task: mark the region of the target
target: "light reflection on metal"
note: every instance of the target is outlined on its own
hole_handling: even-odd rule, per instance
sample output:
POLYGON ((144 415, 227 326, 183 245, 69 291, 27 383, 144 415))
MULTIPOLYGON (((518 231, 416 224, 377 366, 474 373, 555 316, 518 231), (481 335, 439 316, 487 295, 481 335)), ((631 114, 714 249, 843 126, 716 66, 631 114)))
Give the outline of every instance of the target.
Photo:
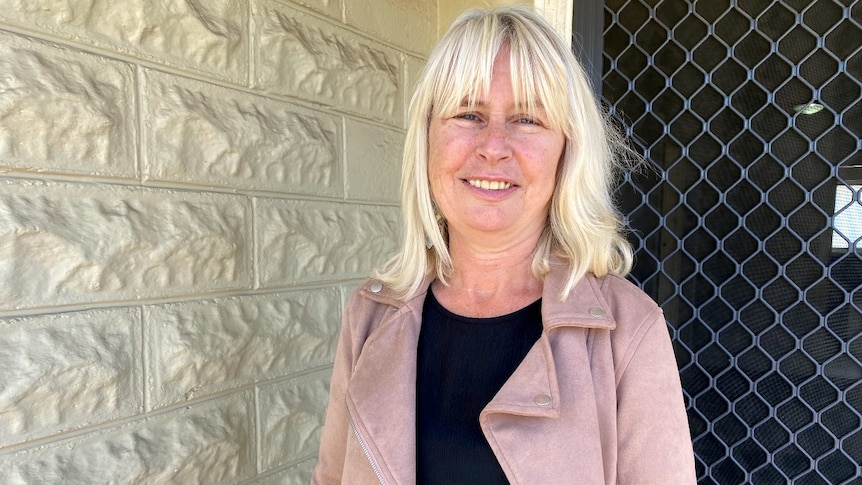
POLYGON ((812 115, 817 113, 824 109, 823 105, 816 103, 812 102, 804 105, 797 105, 793 107, 794 111, 799 114, 808 115, 812 115))

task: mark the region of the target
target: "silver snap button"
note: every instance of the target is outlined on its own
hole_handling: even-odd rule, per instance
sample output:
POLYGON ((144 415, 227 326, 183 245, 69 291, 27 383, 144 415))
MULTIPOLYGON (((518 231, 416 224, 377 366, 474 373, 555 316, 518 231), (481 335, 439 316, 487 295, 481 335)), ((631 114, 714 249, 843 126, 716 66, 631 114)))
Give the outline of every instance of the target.
POLYGON ((376 281, 370 285, 369 289, 374 293, 379 293, 383 288, 382 282, 376 281))
POLYGON ((551 402, 551 397, 545 394, 539 394, 534 397, 534 400, 535 404, 542 406, 546 406, 550 404, 551 402))
POLYGON ((591 316, 598 318, 604 316, 604 312, 601 308, 595 307, 591 307, 588 311, 591 316))

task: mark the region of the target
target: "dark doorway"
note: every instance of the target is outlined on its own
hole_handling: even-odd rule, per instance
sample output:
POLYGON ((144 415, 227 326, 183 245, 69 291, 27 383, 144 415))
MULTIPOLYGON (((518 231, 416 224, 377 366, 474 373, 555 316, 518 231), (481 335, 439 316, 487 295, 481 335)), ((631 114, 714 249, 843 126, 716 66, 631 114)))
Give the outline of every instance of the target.
POLYGON ((617 198, 630 223, 637 261, 632 278, 663 306, 671 329, 687 402, 700 484, 862 483, 862 236, 862 2, 847 0, 607 0, 602 11, 592 2, 575 2, 577 27, 579 12, 601 12, 604 18, 603 48, 575 33, 586 57, 601 49, 601 98, 648 160, 651 168, 627 177, 618 189, 617 198))

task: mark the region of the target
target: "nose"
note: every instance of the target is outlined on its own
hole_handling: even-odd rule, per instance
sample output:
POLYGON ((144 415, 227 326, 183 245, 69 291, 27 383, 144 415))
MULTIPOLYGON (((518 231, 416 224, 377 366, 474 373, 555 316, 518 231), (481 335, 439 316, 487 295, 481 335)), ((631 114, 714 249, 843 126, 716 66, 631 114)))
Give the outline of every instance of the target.
POLYGON ((511 154, 510 134, 507 128, 506 122, 502 120, 490 120, 483 129, 479 141, 478 139, 477 153, 480 157, 490 162, 497 162, 509 158, 511 154))

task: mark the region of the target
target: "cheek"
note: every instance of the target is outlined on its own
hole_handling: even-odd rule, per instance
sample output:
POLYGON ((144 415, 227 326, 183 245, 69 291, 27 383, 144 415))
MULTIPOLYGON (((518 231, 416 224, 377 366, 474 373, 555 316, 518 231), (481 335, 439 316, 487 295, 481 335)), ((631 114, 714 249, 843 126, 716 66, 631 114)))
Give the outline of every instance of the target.
POLYGON ((548 143, 552 148, 542 153, 538 159, 536 176, 539 180, 544 189, 543 197, 546 195, 549 200, 552 196, 560 175, 562 164, 562 149, 552 143, 548 143))
POLYGON ((447 137, 444 133, 431 139, 429 144, 428 159, 428 176, 432 186, 432 190, 445 190, 448 184, 453 183, 457 178, 459 170, 464 166, 467 151, 464 142, 456 137, 447 137))
POLYGON ((443 132, 431 139, 429 145, 429 161, 434 160, 439 170, 448 170, 462 158, 467 146, 463 137, 453 136, 443 132))
POLYGON ((439 175, 444 162, 447 157, 447 149, 448 141, 439 128, 435 128, 433 124, 429 131, 428 144, 428 168, 429 178, 433 179, 435 175, 439 175))

